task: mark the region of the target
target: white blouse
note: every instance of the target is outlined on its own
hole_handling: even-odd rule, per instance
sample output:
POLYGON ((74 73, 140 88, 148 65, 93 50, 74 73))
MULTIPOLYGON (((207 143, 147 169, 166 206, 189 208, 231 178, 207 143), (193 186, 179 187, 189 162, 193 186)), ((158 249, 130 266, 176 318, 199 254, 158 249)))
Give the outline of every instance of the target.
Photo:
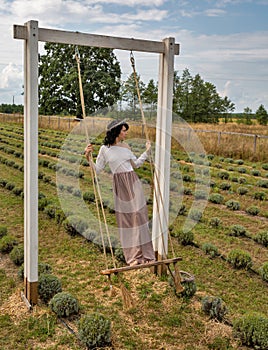
POLYGON ((128 147, 114 145, 109 147, 104 145, 103 144, 100 148, 96 161, 95 168, 97 174, 101 172, 104 168, 107 162, 113 174, 117 173, 133 171, 133 167, 137 168, 141 166, 147 158, 147 152, 142 153, 138 159, 128 147))

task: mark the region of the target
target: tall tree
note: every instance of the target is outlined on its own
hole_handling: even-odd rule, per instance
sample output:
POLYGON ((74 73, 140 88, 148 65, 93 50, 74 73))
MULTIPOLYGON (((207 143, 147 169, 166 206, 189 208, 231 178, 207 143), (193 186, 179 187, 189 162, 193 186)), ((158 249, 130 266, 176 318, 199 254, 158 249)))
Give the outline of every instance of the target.
POLYGON ((252 111, 249 107, 245 107, 247 108, 244 108, 244 112, 243 115, 244 119, 244 123, 247 125, 251 125, 252 123, 252 119, 251 121, 252 115, 252 111))
POLYGON ((268 121, 268 114, 266 110, 262 104, 261 104, 257 110, 256 113, 256 117, 258 121, 260 124, 261 125, 267 125, 268 121))
POLYGON ((151 79, 148 83, 143 92, 143 101, 149 105, 150 107, 150 120, 152 116, 152 112, 156 109, 157 103, 158 92, 158 88, 157 84, 155 84, 153 79, 151 79))
MULTIPOLYGON (((135 78, 134 73, 131 73, 130 75, 124 83, 122 89, 122 95, 123 101, 126 101, 131 109, 133 114, 133 119, 137 119, 138 117, 138 113, 137 113, 139 101, 138 102, 138 97, 135 78)), ((142 82, 139 74, 136 74, 136 76, 141 97, 142 97, 145 88, 145 84, 142 82)))
POLYGON ((192 86, 192 81, 193 79, 188 69, 187 68, 183 71, 181 79, 178 75, 178 72, 175 72, 174 77, 174 82, 173 105, 173 111, 181 117, 186 120, 187 120, 191 119, 192 111, 192 107, 190 102, 190 98, 192 86))
POLYGON ((215 86, 212 83, 204 81, 199 74, 192 77, 188 69, 184 69, 181 79, 176 72, 174 78, 173 111, 184 119, 194 122, 210 122, 214 123, 218 122, 220 116, 225 115, 225 119, 229 111, 234 111, 234 104, 226 97, 222 98, 218 93, 215 86))
MULTIPOLYGON (((75 58, 75 47, 72 45, 46 43, 45 46, 46 53, 40 56, 39 63, 39 72, 40 82, 39 86, 40 106, 40 113, 47 114, 64 114, 81 116, 82 112, 79 89, 77 62, 75 58)), ((120 81, 121 72, 119 63, 112 50, 100 48, 88 47, 79 47, 81 76, 84 94, 85 106, 87 114, 95 112, 98 109, 113 105, 119 97, 120 81)))

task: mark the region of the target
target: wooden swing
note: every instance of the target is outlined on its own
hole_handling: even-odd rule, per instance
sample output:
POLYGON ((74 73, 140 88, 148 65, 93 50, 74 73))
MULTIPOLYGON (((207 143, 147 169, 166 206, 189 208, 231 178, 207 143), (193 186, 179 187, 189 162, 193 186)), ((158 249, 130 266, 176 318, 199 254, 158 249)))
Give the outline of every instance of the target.
MULTIPOLYGON (((100 189, 97 175, 95 169, 92 153, 91 152, 88 161, 90 165, 90 169, 94 193, 99 224, 104 256, 107 269, 100 271, 100 274, 108 276, 110 283, 110 288, 112 287, 111 280, 111 275, 113 274, 117 275, 120 273, 154 267, 155 269, 159 266, 165 266, 169 271, 174 282, 176 293, 181 293, 184 289, 181 284, 182 280, 180 272, 178 269, 177 262, 182 260, 181 256, 176 258, 170 234, 169 235, 170 246, 172 250, 173 258, 168 258, 160 260, 132 266, 117 267, 114 255, 105 213, 100 189), (100 205, 101 211, 110 248, 113 264, 113 268, 108 268, 108 263, 104 238, 101 222, 100 205), (173 273, 170 267, 171 263, 173 265, 174 271, 173 273)), ((139 86, 135 66, 135 60, 132 51, 130 53, 130 59, 133 71, 139 103, 141 112, 143 129, 147 140, 149 140, 149 135, 143 109, 139 86)), ((79 86, 83 119, 86 117, 83 91, 80 67, 80 56, 77 46, 74 52, 78 67, 79 86)), ((150 163, 153 188, 155 185, 153 178, 154 172, 152 156, 150 152, 149 164, 150 163)), ((159 191, 159 198, 156 198, 157 207, 159 210, 159 199, 162 205, 163 201, 161 191, 159 191)), ((167 257, 167 252, 166 252, 162 234, 161 236, 165 257, 167 257)), ((87 144, 89 141, 88 132, 85 125, 87 144)), ((157 186, 160 190, 158 178, 159 177, 155 176, 157 186)), ((161 228, 161 232, 163 232, 161 223, 160 221, 161 228)), ((166 216, 164 220, 167 220, 166 216)))

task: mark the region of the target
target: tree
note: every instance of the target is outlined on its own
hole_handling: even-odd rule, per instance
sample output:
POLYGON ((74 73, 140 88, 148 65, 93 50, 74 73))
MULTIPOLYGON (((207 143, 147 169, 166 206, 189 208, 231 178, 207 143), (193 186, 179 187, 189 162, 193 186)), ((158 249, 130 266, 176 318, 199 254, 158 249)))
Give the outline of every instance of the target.
POLYGON ((256 117, 260 125, 267 125, 268 121, 268 115, 266 110, 262 104, 261 104, 257 110, 256 113, 256 117))
MULTIPOLYGON (((63 114, 81 116, 82 112, 79 88, 77 63, 75 57, 75 50, 73 45, 46 43, 45 46, 46 53, 40 56, 39 63, 39 76, 40 80, 39 89, 39 93, 40 113, 47 114, 63 114)), ((121 72, 119 63, 112 50, 109 49, 79 46, 81 76, 84 94, 86 114, 92 113, 101 108, 113 105, 119 97, 120 80, 121 72)))
MULTIPOLYGON (((127 79, 123 85, 122 90, 122 99, 127 102, 133 113, 133 119, 137 119, 137 105, 139 104, 137 91, 135 77, 134 78, 134 73, 131 73, 131 74, 127 79)), ((141 98, 145 88, 145 84, 141 81, 140 75, 136 74, 136 76, 138 83, 141 98)))
POLYGON ((184 119, 187 120, 191 119, 192 111, 192 107, 190 103, 190 97, 192 85, 192 81, 193 79, 190 74, 189 70, 187 68, 183 71, 181 79, 178 75, 178 71, 174 73, 174 81, 173 104, 173 112, 174 112, 184 119))
POLYGON ((244 108, 244 112, 243 114, 244 120, 246 125, 252 125, 252 121, 251 119, 252 115, 252 111, 249 107, 245 107, 247 108, 244 108))
POLYGON ((157 105, 158 92, 158 88, 157 84, 155 84, 153 79, 151 79, 148 84, 145 88, 143 92, 143 101, 148 104, 150 105, 150 118, 151 120, 153 109, 154 111, 157 105))
POLYGON ((226 119, 228 112, 233 111, 235 107, 233 103, 226 97, 222 98, 218 93, 215 86, 212 83, 204 81, 198 73, 195 77, 191 77, 189 70, 185 69, 182 74, 181 79, 176 72, 174 78, 173 107, 173 111, 186 120, 194 122, 204 122, 217 123, 220 116, 224 115, 226 119))

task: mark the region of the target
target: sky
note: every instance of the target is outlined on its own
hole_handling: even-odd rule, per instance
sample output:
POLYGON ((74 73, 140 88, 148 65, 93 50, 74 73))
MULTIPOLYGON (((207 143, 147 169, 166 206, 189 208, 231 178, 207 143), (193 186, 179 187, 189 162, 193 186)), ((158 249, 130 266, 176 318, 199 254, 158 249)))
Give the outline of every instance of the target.
MULTIPOLYGON (((180 55, 176 56, 174 67, 180 77, 186 67, 192 76, 199 74, 204 81, 208 81, 215 85, 220 96, 227 96, 235 105, 235 112, 242 112, 248 106, 254 113, 262 103, 268 111, 268 0, 83 0, 0 0, 0 33, 0 103, 8 103, 23 104, 23 44, 22 40, 13 39, 13 24, 22 25, 30 20, 37 20, 39 27, 122 37, 160 41, 168 37, 174 37, 176 43, 180 43, 180 55)), ((150 79, 158 80, 158 66, 159 58, 157 54, 135 52, 136 69, 142 80, 147 84, 150 79)), ((129 60, 129 52, 115 50, 115 54, 120 62, 122 71, 122 80, 126 80, 131 73, 131 66, 129 60)), ((39 52, 44 54, 43 43, 39 43, 39 52)))

